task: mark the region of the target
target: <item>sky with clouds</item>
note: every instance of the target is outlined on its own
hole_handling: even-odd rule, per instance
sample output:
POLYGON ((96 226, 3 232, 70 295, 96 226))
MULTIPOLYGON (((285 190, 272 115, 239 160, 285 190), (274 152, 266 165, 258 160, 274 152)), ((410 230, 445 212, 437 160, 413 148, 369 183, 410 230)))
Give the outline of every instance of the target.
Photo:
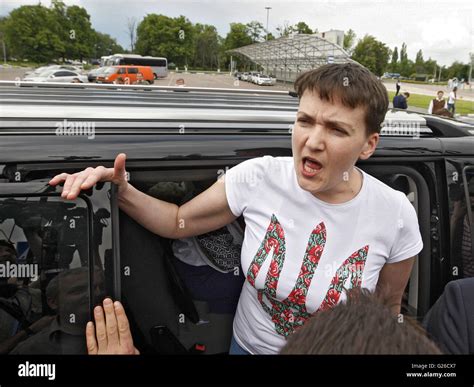
MULTIPOLYGON (((130 47, 127 32, 127 19, 134 17, 139 21, 148 14, 155 13, 175 17, 183 14, 194 23, 214 24, 221 36, 228 34, 230 22, 249 22, 256 19, 266 25, 267 12, 264 7, 271 7, 269 15, 269 30, 275 34, 276 27, 285 23, 294 24, 304 20, 312 29, 316 28, 321 32, 333 29, 347 30, 352 27, 359 38, 367 34, 371 34, 392 48, 396 46, 400 47, 402 42, 407 43, 409 59, 414 60, 417 51, 422 48, 425 59, 433 58, 443 65, 449 65, 455 60, 467 63, 469 59, 469 52, 474 52, 474 1, 460 0, 447 1, 443 0, 358 0, 352 1, 340 0, 158 0, 63 0, 68 5, 78 5, 84 7, 90 15, 93 28, 101 32, 111 34, 123 47, 130 47)), ((5 16, 13 9, 21 5, 40 3, 47 6, 51 5, 49 0, 0 0, 0 15, 5 16)))

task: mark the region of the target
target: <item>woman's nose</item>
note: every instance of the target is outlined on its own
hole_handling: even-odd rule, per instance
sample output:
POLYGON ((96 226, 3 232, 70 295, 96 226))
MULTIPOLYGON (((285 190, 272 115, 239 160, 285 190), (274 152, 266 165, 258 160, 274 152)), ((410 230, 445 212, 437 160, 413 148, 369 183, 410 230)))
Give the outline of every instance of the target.
POLYGON ((306 146, 312 149, 316 149, 321 150, 325 148, 325 133, 324 128, 320 125, 315 125, 314 127, 309 134, 306 142, 306 146))

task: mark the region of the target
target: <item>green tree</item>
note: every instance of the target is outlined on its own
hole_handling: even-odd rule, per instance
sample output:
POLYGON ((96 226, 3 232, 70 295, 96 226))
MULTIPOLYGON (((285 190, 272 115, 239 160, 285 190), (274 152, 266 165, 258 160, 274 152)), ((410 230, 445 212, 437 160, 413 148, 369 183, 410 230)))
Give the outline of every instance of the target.
POLYGON ((358 62, 366 67, 376 75, 382 75, 387 65, 390 54, 389 48, 383 43, 375 39, 375 37, 366 34, 358 43, 355 48, 352 57, 352 59, 358 62))
POLYGON ((93 50, 95 34, 90 21, 90 16, 84 8, 74 5, 66 8, 66 24, 68 29, 66 32, 66 57, 70 59, 78 59, 82 61, 85 58, 90 58, 93 54, 93 50))
POLYGON ((423 56, 422 50, 421 49, 417 52, 415 62, 415 70, 416 74, 426 74, 425 63, 423 56))
POLYGON ((304 22, 300 21, 302 22, 299 22, 293 26, 293 31, 298 33, 299 34, 313 34, 313 32, 311 28, 304 22))
POLYGON ((400 52, 400 58, 399 71, 402 76, 404 76, 409 77, 413 72, 413 62, 409 63, 411 62, 408 60, 407 50, 407 46, 403 41, 402 46, 400 52))
MULTIPOLYGON (((221 62, 226 68, 230 62, 230 56, 226 51, 252 44, 252 39, 249 35, 248 27, 242 23, 230 23, 230 29, 222 43, 221 48, 221 62)), ((241 68, 250 66, 250 62, 243 58, 236 58, 238 63, 238 67, 241 68)))
POLYGON ((352 53, 354 44, 355 42, 356 36, 355 32, 351 29, 350 29, 344 34, 343 45, 343 49, 347 51, 350 55, 352 53))
POLYGON ((248 29, 246 25, 241 23, 230 23, 230 30, 225 38, 224 44, 225 50, 228 50, 252 44, 252 37, 248 33, 248 29))
POLYGON ((197 23, 194 27, 195 45, 195 51, 193 61, 193 67, 210 68, 217 68, 219 63, 219 36, 215 27, 211 25, 205 25, 197 23))
POLYGON ((283 25, 279 25, 276 29, 278 32, 279 37, 286 37, 293 33, 294 31, 294 27, 289 25, 289 21, 285 21, 283 25))
POLYGON ((418 65, 423 65, 424 63, 423 54, 421 48, 417 53, 416 55, 415 64, 418 65))
POLYGON ((190 21, 183 16, 172 18, 164 15, 148 14, 137 27, 137 39, 135 49, 136 52, 142 55, 161 56, 167 57, 169 62, 172 62, 179 66, 187 65, 189 60, 193 60, 195 47, 194 44, 194 27, 190 21))
POLYGON ((275 37, 272 33, 268 33, 267 38, 268 41, 276 39, 275 38, 275 37))
POLYGON ((398 71, 398 55, 399 57, 398 51, 398 47, 395 46, 394 50, 392 52, 391 60, 390 65, 389 67, 391 72, 397 73, 398 71))
POLYGON ((111 55, 116 53, 120 53, 124 52, 123 47, 117 44, 116 40, 111 37, 110 35, 98 32, 94 32, 93 54, 92 54, 95 58, 99 58, 102 56, 106 56, 111 55))
POLYGON ((447 79, 451 79, 455 77, 459 80, 463 80, 461 79, 467 80, 469 75, 469 64, 464 64, 458 61, 454 61, 444 72, 444 78, 447 79))
POLYGON ((428 60, 424 62, 424 66, 426 74, 428 74, 433 75, 433 77, 437 74, 438 70, 438 66, 436 61, 430 58, 428 60))
POLYGON ((5 42, 12 57, 40 62, 49 62, 61 56, 65 51, 65 44, 58 32, 61 28, 59 21, 51 10, 41 5, 29 5, 19 7, 11 11, 5 22, 5 42))
POLYGON ((265 37, 265 31, 262 23, 261 23, 257 21, 252 21, 246 24, 247 30, 247 34, 251 37, 252 43, 255 43, 263 41, 265 37))

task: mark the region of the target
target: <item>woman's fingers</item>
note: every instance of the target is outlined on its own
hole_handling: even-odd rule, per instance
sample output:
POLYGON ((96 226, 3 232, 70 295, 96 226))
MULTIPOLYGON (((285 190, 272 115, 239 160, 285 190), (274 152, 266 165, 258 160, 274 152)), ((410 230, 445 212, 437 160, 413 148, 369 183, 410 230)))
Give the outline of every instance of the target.
POLYGON ((117 320, 113 303, 109 297, 103 300, 103 305, 105 313, 105 317, 107 337, 107 343, 108 347, 113 353, 117 353, 120 344, 119 341, 119 337, 117 320))
POLYGON ((83 171, 79 173, 74 181, 74 182, 69 190, 69 192, 67 195, 67 199, 72 200, 78 197, 81 192, 81 186, 84 182, 94 170, 94 168, 88 168, 83 171))
POLYGON ((86 340, 87 350, 89 355, 97 355, 98 352, 98 348, 96 339, 96 335, 93 322, 89 321, 86 326, 86 340))
POLYGON ((94 314, 96 329, 96 334, 98 350, 98 353, 107 353, 107 336, 104 316, 103 311, 101 306, 96 306, 94 309, 94 314))
POLYGON ((120 153, 116 158, 114 164, 114 179, 118 180, 118 181, 127 179, 126 178, 126 172, 125 168, 126 162, 126 154, 122 153, 120 153))
POLYGON ((100 166, 96 168, 85 178, 80 187, 81 190, 86 190, 91 188, 96 184, 101 181, 106 181, 107 177, 107 173, 108 171, 105 167, 101 166, 100 166))
POLYGON ((64 184, 61 196, 64 198, 68 198, 67 197, 70 192, 72 186, 77 176, 75 175, 69 175, 65 181, 64 184))
POLYGON ((91 188, 100 181, 110 181, 123 186, 126 181, 126 174, 125 167, 126 155, 123 152, 116 157, 114 164, 114 168, 106 168, 102 166, 99 166, 95 168, 90 167, 80 172, 73 174, 62 173, 52 178, 49 182, 50 186, 55 186, 60 183, 65 182, 61 197, 71 200, 76 199, 81 190, 86 190, 91 188))
POLYGON ((117 301, 114 303, 109 297, 103 300, 103 309, 100 305, 94 309, 95 327, 93 323, 89 322, 86 327, 86 337, 87 349, 89 354, 139 354, 139 352, 134 346, 129 324, 125 311, 121 303, 117 301))
POLYGON ((61 173, 61 174, 54 176, 49 182, 50 185, 54 186, 66 180, 69 175, 70 174, 65 173, 61 173))
POLYGON ((133 344, 133 340, 130 329, 128 320, 123 307, 120 302, 116 301, 114 304, 115 312, 117 319, 119 336, 120 344, 124 348, 126 352, 131 354, 136 353, 133 344))

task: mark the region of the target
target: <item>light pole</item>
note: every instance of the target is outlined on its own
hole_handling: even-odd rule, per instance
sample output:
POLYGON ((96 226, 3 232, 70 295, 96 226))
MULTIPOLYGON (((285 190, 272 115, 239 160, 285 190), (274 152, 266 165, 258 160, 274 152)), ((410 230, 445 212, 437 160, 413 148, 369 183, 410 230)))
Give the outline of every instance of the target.
POLYGON ((265 7, 265 8, 267 11, 267 16, 266 33, 266 41, 268 41, 268 35, 269 31, 268 33, 269 21, 269 13, 270 9, 273 9, 270 7, 265 7))
POLYGON ((471 86, 472 80, 472 69, 474 62, 474 52, 470 52, 472 53, 469 53, 470 57, 470 62, 469 73, 469 77, 468 81, 471 86))

